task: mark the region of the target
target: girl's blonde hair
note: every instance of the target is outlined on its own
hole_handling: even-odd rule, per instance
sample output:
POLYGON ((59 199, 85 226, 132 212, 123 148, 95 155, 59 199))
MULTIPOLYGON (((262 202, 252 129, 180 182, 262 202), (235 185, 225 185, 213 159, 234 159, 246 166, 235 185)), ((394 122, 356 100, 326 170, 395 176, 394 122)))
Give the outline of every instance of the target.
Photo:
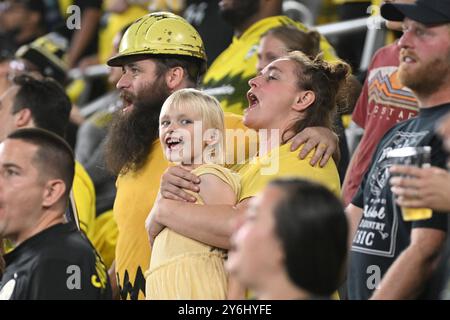
POLYGON ((214 135, 217 140, 216 143, 207 146, 206 150, 209 154, 206 162, 211 162, 219 164, 223 164, 225 160, 224 154, 225 146, 225 135, 224 114, 220 105, 217 99, 201 91, 191 88, 187 88, 185 89, 177 90, 167 98, 162 107, 160 115, 164 114, 171 110, 186 112, 193 112, 201 116, 203 130, 214 130, 214 135))

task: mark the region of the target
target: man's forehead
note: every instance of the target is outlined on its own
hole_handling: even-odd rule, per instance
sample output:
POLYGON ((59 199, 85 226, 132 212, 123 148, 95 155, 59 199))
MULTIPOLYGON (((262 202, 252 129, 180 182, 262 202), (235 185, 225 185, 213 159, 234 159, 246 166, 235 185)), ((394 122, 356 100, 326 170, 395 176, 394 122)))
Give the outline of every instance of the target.
POLYGON ((155 63, 155 58, 151 56, 147 55, 136 55, 132 56, 124 57, 122 61, 122 67, 124 67, 132 65, 140 65, 150 63, 155 63))
POLYGON ((0 156, 3 160, 4 158, 13 159, 19 159, 17 160, 28 158, 32 158, 35 154, 38 149, 38 146, 22 140, 18 139, 12 139, 6 138, 0 145, 0 156))
POLYGON ((419 26, 423 28, 430 29, 444 28, 448 28, 450 27, 450 23, 442 24, 425 24, 407 17, 406 16, 402 23, 405 25, 414 25, 419 26))

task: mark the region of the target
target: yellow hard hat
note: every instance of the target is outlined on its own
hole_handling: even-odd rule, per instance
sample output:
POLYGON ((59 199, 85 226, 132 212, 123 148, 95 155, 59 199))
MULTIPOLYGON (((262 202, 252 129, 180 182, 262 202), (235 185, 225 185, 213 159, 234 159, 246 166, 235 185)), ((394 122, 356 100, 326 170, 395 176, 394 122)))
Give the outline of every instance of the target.
POLYGON ((181 17, 168 12, 156 12, 144 16, 135 21, 125 32, 120 43, 118 55, 111 58, 106 62, 110 66, 122 66, 124 58, 135 55, 149 54, 150 55, 179 55, 197 58, 206 62, 206 55, 202 39, 194 27, 181 17))

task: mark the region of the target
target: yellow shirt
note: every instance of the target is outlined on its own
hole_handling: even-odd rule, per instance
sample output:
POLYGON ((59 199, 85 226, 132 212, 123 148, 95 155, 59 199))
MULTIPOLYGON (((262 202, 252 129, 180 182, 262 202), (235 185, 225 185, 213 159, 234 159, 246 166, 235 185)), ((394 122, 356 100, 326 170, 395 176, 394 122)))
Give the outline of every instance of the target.
POLYGON ((73 192, 79 220, 81 229, 87 236, 92 243, 94 238, 95 232, 95 225, 96 211, 95 204, 96 200, 95 195, 95 189, 92 181, 88 174, 82 165, 76 160, 75 167, 75 174, 73 184, 73 192))
POLYGON ((118 233, 117 225, 113 215, 113 210, 111 209, 107 211, 100 214, 96 217, 95 224, 95 233, 91 241, 97 251, 102 258, 103 262, 108 270, 110 268, 115 258, 115 250, 117 241, 118 233))
MULTIPOLYGON (((119 232, 116 248, 116 271, 122 299, 143 299, 145 296, 145 282, 144 273, 148 268, 151 254, 148 236, 145 227, 145 221, 152 207, 159 189, 161 176, 168 166, 168 163, 164 157, 159 141, 155 141, 152 146, 152 151, 147 160, 143 168, 137 172, 128 172, 127 174, 119 176, 116 183, 117 189, 117 193, 113 210, 119 232)), ((245 128, 242 123, 242 118, 236 115, 225 114, 225 128, 245 128)))
MULTIPOLYGON (((256 75, 257 55, 257 50, 261 36, 269 30, 282 25, 294 25, 303 31, 308 29, 302 24, 294 21, 285 16, 275 16, 260 20, 248 28, 239 38, 234 37, 232 42, 228 48, 218 56, 208 70, 203 81, 203 85, 208 94, 214 95, 219 100, 224 111, 239 114, 243 114, 243 110, 249 105, 246 98, 246 93, 249 89, 248 81, 256 75)), ((324 53, 324 58, 328 60, 335 60, 335 51, 323 36, 320 45, 321 49, 324 53)))
MULTIPOLYGON (((227 277, 224 265, 226 255, 225 251, 181 235, 166 227, 156 238, 153 246, 149 270, 146 274, 146 298, 150 300, 155 299, 163 299, 167 300, 180 299, 195 300, 202 299, 225 300, 227 295, 227 277)), ((239 176, 230 170, 215 164, 205 164, 191 171, 197 175, 212 174, 230 186, 234 193, 237 203, 240 191, 240 183, 239 176)), ((198 194, 190 192, 197 198, 197 204, 205 204, 198 194)))
POLYGON ((267 154, 261 157, 256 157, 240 170, 241 182, 241 194, 240 201, 254 196, 261 191, 271 181, 278 178, 287 177, 293 177, 309 179, 322 184, 339 196, 340 192, 340 182, 338 172, 334 162, 331 158, 326 165, 322 168, 317 165, 313 167, 309 164, 313 154, 312 150, 305 159, 301 160, 298 157, 298 150, 290 152, 290 144, 285 144, 272 150, 267 154))

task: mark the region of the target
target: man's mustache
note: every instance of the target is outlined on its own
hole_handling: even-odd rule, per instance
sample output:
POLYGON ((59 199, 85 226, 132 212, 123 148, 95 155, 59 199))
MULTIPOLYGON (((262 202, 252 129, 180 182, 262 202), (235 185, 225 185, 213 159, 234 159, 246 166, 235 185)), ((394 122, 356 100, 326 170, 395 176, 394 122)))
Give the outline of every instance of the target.
POLYGON ((120 98, 125 101, 130 102, 134 102, 136 99, 135 95, 129 92, 122 90, 120 93, 120 98))

